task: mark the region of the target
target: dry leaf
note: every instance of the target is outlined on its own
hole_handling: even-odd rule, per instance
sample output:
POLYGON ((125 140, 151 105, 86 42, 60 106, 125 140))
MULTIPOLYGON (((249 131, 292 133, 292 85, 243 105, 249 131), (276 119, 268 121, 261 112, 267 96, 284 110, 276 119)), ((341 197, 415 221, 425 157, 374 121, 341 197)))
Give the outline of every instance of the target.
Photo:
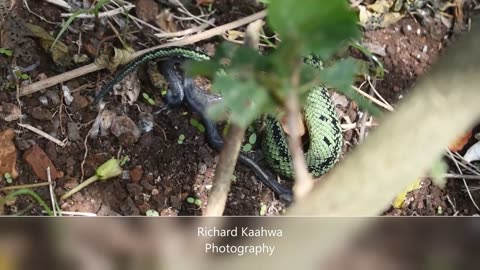
POLYGON ((470 130, 469 132, 465 133, 462 137, 458 138, 455 142, 449 145, 448 149, 453 152, 456 152, 462 150, 466 143, 468 142, 472 135, 472 131, 470 130))
POLYGON ((14 180, 18 175, 18 171, 16 169, 16 164, 17 154, 15 146, 13 142, 14 136, 15 138, 15 133, 13 129, 9 128, 0 134, 0 172, 2 176, 6 173, 9 173, 14 180))
POLYGON ((386 13, 388 13, 394 3, 394 0, 377 0, 375 3, 367 6, 368 8, 369 9, 375 12, 383 14, 386 13))
POLYGON ((408 186, 400 193, 397 196, 393 202, 393 204, 392 202, 393 207, 397 209, 402 208, 408 193, 411 191, 421 188, 421 180, 417 180, 417 181, 408 186))

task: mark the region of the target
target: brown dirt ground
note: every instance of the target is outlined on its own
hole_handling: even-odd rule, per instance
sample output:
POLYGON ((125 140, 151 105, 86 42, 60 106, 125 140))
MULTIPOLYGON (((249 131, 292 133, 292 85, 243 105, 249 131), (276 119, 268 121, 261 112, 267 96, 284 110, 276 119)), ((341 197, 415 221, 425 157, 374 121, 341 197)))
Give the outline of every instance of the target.
MULTIPOLYGON (((192 115, 183 107, 156 115, 153 131, 141 135, 138 143, 123 147, 113 135, 87 141, 88 152, 84 165, 84 175, 88 177, 94 173, 95 168, 111 157, 127 156, 131 159, 126 163, 124 176, 90 186, 61 204, 62 210, 96 213, 100 215, 144 215, 149 208, 164 214, 172 213, 180 215, 202 215, 218 157, 207 145, 202 134, 189 124, 192 115), (203 203, 202 207, 187 203, 186 198, 191 196, 200 199, 203 203), (186 138, 183 144, 176 143, 182 133, 186 138)), ((88 104, 95 88, 101 80, 108 81, 109 72, 100 72, 66 83, 72 90, 87 83, 94 83, 90 87, 74 94, 74 103, 68 107, 51 104, 42 106, 38 98, 46 93, 37 93, 21 98, 23 111, 27 115, 22 121, 39 128, 56 137, 65 138, 68 132, 67 127, 68 122, 79 123, 81 140, 71 141, 63 148, 11 123, 0 121, 0 131, 10 127, 17 130, 15 143, 18 150, 17 165, 20 176, 14 184, 34 183, 39 181, 23 158, 23 153, 33 145, 37 145, 45 151, 56 167, 65 174, 56 181, 55 194, 59 196, 81 180, 81 165, 86 151, 83 141, 89 130, 91 121, 95 119, 96 113, 88 104)), ((380 58, 387 72, 384 80, 378 82, 377 87, 383 97, 394 104, 408 93, 407 89, 413 85, 418 77, 425 73, 440 55, 450 37, 449 31, 435 20, 427 21, 421 24, 410 18, 406 18, 385 29, 365 32, 364 41, 385 48, 386 55, 380 58)), ((461 214, 470 215, 476 212, 458 181, 449 181, 446 190, 441 190, 425 180, 422 188, 410 194, 414 201, 402 209, 388 210, 386 215, 438 215, 438 206, 442 207, 444 215, 452 215, 457 211, 461 214), (455 208, 448 201, 447 196, 454 202, 455 208)), ((275 215, 281 213, 284 205, 278 201, 270 190, 262 186, 248 169, 239 164, 235 173, 236 179, 229 194, 225 215, 258 215, 262 204, 267 206, 268 214, 275 215)), ((240 4, 235 1, 217 1, 218 24, 250 14, 259 8, 240 4)), ((23 211, 23 215, 41 215, 41 208, 29 198, 22 196, 5 208, 5 214, 15 214, 23 211)), ((155 109, 143 102, 137 102, 138 106, 122 106, 115 98, 107 98, 110 102, 108 106, 113 110, 127 115, 136 123, 141 111, 150 112, 155 109)), ((33 57, 40 60, 40 66, 29 75, 35 79, 41 72, 49 76, 60 73, 62 69, 54 69, 51 59, 38 47, 33 57)), ((47 18, 58 18, 60 10, 44 3, 31 3, 31 8, 47 18)), ((31 15, 20 6, 13 11, 26 20, 35 23, 49 30, 53 30, 52 26, 31 15)), ((15 91, 1 91, 0 101, 16 104, 15 91)), ((73 52, 78 48, 73 42, 79 37, 70 33, 63 38, 73 52)), ((38 194, 48 202, 50 197, 48 188, 37 188, 38 194)), ((147 84, 145 90, 159 102, 161 96, 147 84)), ((354 144, 358 136, 353 132, 347 132, 344 139, 354 144)), ((347 113, 354 122, 356 117, 356 106, 350 106, 347 113)), ((84 37, 84 44, 88 44, 93 35, 84 37)), ((207 50, 212 47, 211 42, 201 45, 207 50)), ((51 87, 53 91, 61 92, 58 87, 51 87)), ((2 179, 0 186, 7 186, 6 182, 2 179)), ((3 64, 7 61, 4 57, 0 57, 3 64)), ((143 77, 144 67, 139 73, 143 77)), ((344 147, 347 152, 351 147, 344 147)), ((2 65, 2 73, 6 70, 2 65)))

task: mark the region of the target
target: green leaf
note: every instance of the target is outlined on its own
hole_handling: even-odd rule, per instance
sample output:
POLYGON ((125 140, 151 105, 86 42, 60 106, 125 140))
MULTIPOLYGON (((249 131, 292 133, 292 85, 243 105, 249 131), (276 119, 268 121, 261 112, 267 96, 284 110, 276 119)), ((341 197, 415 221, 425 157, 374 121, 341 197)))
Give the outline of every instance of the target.
POLYGON ((448 169, 448 165, 444 160, 440 159, 441 160, 436 160, 432 165, 430 172, 430 176, 432 177, 432 182, 437 186, 442 189, 445 187, 447 180, 444 176, 447 173, 448 169))
POLYGON ((341 0, 330 0, 326 1, 312 0, 300 0, 296 1, 288 0, 275 0, 269 5, 267 19, 270 26, 279 34, 282 41, 282 45, 291 50, 304 54, 312 52, 322 56, 327 56, 337 50, 338 46, 348 40, 359 36, 359 30, 356 24, 356 16, 354 11, 348 6, 347 1, 341 0))
POLYGON ((376 106, 359 94, 352 89, 351 86, 353 83, 354 75, 356 71, 356 61, 352 58, 348 58, 346 59, 342 59, 323 69, 320 74, 321 81, 330 87, 334 87, 338 91, 344 94, 356 102, 357 102, 360 107, 366 110, 370 113, 375 116, 381 116, 381 111, 376 106))
POLYGON ((193 204, 195 202, 195 198, 191 197, 189 197, 185 200, 187 200, 187 202, 193 204))
POLYGON ((260 212, 260 216, 265 216, 267 211, 267 205, 266 205, 262 203, 261 205, 260 212))
POLYGON ((219 120, 221 116, 228 111, 230 112, 232 122, 238 125, 246 128, 263 112, 267 111, 272 108, 272 101, 270 100, 266 90, 255 82, 252 78, 245 78, 246 80, 239 81, 232 76, 216 76, 213 85, 214 90, 218 91, 223 97, 222 102, 214 104, 208 108, 207 113, 212 119, 219 120))
POLYGON ((111 158, 111 159, 107 161, 100 166, 96 169, 96 174, 100 180, 104 181, 110 178, 119 176, 122 172, 122 169, 120 165, 120 161, 114 158, 111 158))
POLYGON ((184 134, 180 134, 179 136, 179 140, 183 141, 184 139, 185 141, 185 135, 184 134))
POLYGON ((83 9, 79 9, 81 10, 78 10, 71 15, 62 27, 62 28, 56 37, 50 49, 51 50, 52 50, 59 39, 68 28, 70 25, 75 19, 75 18, 81 14, 86 13, 88 13, 88 10, 83 9))
POLYGON ((11 49, 5 48, 0 48, 0 54, 4 54, 6 56, 12 56, 13 53, 11 49))
POLYGON ((252 145, 248 143, 244 145, 242 149, 243 152, 248 152, 252 150, 252 145))
POLYGON ((252 133, 249 137, 249 143, 253 145, 255 144, 257 139, 257 135, 254 133, 252 133))
POLYGON ((194 204, 200 207, 202 206, 202 201, 199 199, 195 199, 194 204))
POLYGON ((147 210, 146 215, 147 216, 159 216, 159 214, 156 210, 150 209, 151 210, 147 210))

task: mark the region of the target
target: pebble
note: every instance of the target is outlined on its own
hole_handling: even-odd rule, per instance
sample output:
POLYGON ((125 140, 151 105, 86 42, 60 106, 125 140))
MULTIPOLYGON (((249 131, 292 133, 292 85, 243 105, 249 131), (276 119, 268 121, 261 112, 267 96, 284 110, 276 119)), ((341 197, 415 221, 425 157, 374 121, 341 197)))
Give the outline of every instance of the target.
POLYGON ((68 136, 69 140, 74 141, 82 141, 79 130, 79 125, 76 123, 72 122, 68 122, 67 124, 68 136))
POLYGON ((0 106, 0 116, 3 120, 8 122, 15 121, 21 118, 21 111, 19 107, 11 103, 2 103, 0 106))
POLYGON ((125 116, 118 116, 114 118, 114 119, 110 128, 111 133, 118 138, 123 146, 129 146, 135 143, 139 140, 141 134, 140 130, 136 125, 129 117, 125 116))
POLYGON ((36 107, 31 110, 30 111, 29 113, 34 119, 42 121, 49 121, 52 119, 53 115, 47 108, 41 107, 36 107))
POLYGON ((25 152, 23 157, 25 161, 29 164, 36 176, 40 179, 44 181, 48 181, 47 172, 47 168, 50 167, 50 171, 51 179, 54 180, 58 178, 63 177, 63 172, 57 170, 53 163, 44 151, 39 146, 35 145, 29 149, 25 152))
POLYGON ((134 169, 130 170, 129 175, 130 173, 130 178, 131 182, 135 183, 139 183, 142 178, 143 174, 143 170, 141 166, 136 166, 134 169))

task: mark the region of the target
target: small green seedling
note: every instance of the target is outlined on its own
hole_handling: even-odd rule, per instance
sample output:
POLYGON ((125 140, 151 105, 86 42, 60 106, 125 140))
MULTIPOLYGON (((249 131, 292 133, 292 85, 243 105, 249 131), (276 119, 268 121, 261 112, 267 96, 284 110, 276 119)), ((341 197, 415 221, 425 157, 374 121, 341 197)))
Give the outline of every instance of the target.
POLYGON ((166 96, 167 92, 167 90, 165 89, 161 91, 161 96, 164 97, 166 96))
POLYGON ((127 155, 128 156, 124 156, 120 161, 120 166, 123 167, 126 163, 130 161, 130 157, 127 155))
POLYGON ((145 100, 151 105, 155 105, 155 101, 151 98, 149 96, 147 93, 143 93, 142 95, 145 100))
POLYGON ((266 205, 262 203, 261 205, 260 212, 260 216, 265 216, 267 212, 267 205, 266 205))
POLYGON ((5 48, 0 48, 0 54, 2 54, 8 57, 12 56, 13 55, 13 51, 11 49, 5 48))
POLYGON ((252 145, 249 143, 245 144, 242 148, 242 151, 246 153, 246 152, 250 152, 252 149, 252 145))
POLYGON ((194 204, 200 207, 202 206, 202 201, 199 199, 195 199, 194 204))
POLYGON ((186 201, 191 204, 194 204, 198 206, 199 207, 203 206, 202 205, 202 201, 199 199, 192 197, 187 197, 186 201))
POLYGON ((196 119, 195 118, 191 118, 190 121, 190 125, 191 125, 196 128, 199 132, 204 133, 205 131, 205 127, 196 119))
POLYGON ((183 144, 185 139, 185 135, 184 134, 180 134, 177 142, 179 144, 183 144))
POLYGON ((7 183, 10 184, 14 181, 13 180, 11 174, 7 172, 7 173, 4 174, 4 177, 7 183))
POLYGON ((151 210, 147 210, 146 215, 147 216, 151 216, 151 217, 155 216, 159 216, 159 214, 156 210, 150 209, 151 210))
POLYGON ((247 143, 242 147, 242 151, 246 153, 250 152, 252 150, 253 146, 256 142, 257 140, 257 136, 255 132, 254 134, 254 128, 251 126, 249 126, 247 131, 253 132, 248 138, 248 143, 247 143))
POLYGON ((96 174, 91 177, 75 187, 61 197, 62 201, 68 198, 85 187, 89 185, 98 180, 105 181, 111 178, 117 177, 122 174, 122 169, 120 165, 120 161, 114 158, 111 158, 96 169, 96 174))
POLYGON ((28 74, 23 73, 20 75, 20 79, 25 80, 29 80, 30 78, 28 74))

